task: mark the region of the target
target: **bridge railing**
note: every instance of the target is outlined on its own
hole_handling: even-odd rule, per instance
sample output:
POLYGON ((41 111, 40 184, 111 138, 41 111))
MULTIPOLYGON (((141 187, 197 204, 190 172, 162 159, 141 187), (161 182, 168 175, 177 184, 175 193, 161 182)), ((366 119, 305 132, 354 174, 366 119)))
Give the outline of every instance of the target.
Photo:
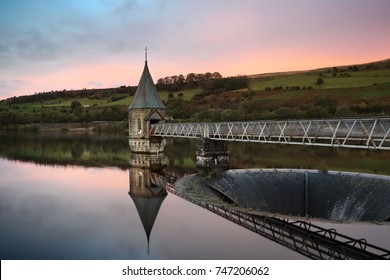
POLYGON ((207 123, 167 123, 155 124, 151 126, 151 135, 164 137, 205 138, 209 138, 215 140, 253 142, 304 145, 327 146, 340 147, 390 150, 390 117, 383 118, 347 119, 298 120, 268 121, 229 122, 207 123))

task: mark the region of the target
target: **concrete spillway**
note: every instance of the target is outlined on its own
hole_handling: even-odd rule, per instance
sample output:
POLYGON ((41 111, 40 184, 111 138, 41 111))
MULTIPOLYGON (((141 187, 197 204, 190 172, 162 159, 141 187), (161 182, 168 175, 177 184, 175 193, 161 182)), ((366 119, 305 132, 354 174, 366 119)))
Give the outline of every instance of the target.
POLYGON ((196 175, 186 178, 183 182, 184 184, 193 183, 211 188, 229 199, 241 207, 267 212, 285 215, 304 216, 342 221, 390 221, 390 176, 343 172, 308 170, 276 169, 258 169, 256 170, 229 170, 211 177, 203 177, 196 175))

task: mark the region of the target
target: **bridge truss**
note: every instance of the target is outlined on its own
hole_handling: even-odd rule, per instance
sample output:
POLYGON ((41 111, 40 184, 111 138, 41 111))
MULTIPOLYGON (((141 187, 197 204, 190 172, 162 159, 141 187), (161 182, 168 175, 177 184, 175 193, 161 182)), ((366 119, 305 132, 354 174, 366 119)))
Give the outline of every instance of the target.
POLYGON ((297 120, 271 121, 231 122, 207 123, 163 123, 151 125, 150 135, 154 136, 169 137, 198 138, 207 138, 215 140, 269 143, 322 146, 386 150, 390 150, 390 117, 384 118, 348 119, 297 120))

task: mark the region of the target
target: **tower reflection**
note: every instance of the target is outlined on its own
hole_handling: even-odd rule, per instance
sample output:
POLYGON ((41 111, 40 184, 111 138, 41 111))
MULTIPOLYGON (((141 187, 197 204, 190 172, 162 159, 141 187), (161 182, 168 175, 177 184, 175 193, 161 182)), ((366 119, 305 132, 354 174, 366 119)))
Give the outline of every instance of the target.
POLYGON ((165 154, 133 154, 130 156, 129 183, 129 190, 128 194, 132 198, 145 231, 147 239, 148 254, 149 252, 149 245, 151 232, 161 206, 167 194, 167 193, 164 187, 155 183, 155 179, 156 173, 162 170, 165 166, 165 154))

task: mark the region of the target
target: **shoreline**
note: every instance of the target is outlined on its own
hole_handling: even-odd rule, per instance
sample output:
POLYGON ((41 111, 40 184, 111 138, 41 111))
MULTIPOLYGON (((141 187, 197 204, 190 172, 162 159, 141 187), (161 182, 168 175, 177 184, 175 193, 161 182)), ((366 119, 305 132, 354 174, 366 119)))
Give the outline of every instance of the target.
POLYGON ((123 121, 94 121, 92 122, 87 122, 65 123, 42 123, 20 124, 12 125, 1 127, 0 130, 1 132, 24 131, 63 131, 82 132, 105 131, 128 131, 128 126, 127 122, 123 121))

